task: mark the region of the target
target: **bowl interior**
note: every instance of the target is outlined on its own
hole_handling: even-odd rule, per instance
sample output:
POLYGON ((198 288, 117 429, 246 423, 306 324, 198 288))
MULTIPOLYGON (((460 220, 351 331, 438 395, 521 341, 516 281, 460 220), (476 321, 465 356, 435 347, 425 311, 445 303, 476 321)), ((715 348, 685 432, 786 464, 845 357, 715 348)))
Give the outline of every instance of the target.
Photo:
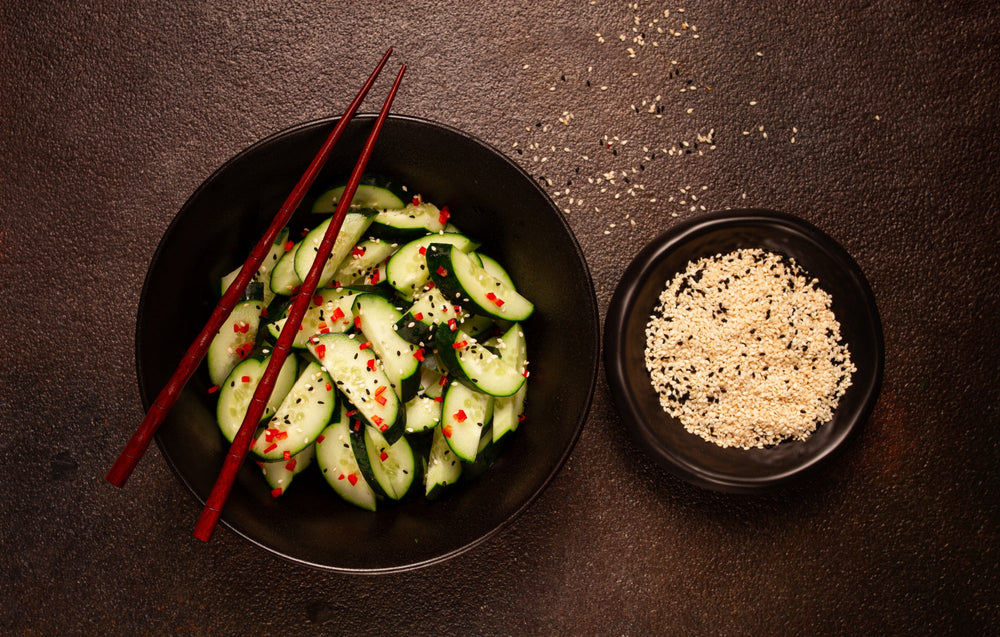
POLYGON ((718 490, 738 492, 762 490, 790 480, 827 459, 871 412, 880 387, 884 354, 880 321, 872 292, 856 263, 836 242, 813 226, 797 218, 769 211, 753 210, 706 216, 664 233, 642 250, 631 263, 612 299, 605 327, 605 366, 615 403, 635 441, 662 465, 690 482, 718 490), (787 441, 769 448, 746 450, 720 447, 686 431, 680 422, 663 411, 645 366, 645 328, 666 283, 693 260, 744 248, 760 248, 795 259, 832 297, 832 306, 857 370, 831 421, 819 427, 806 441, 787 441))
MULTIPOLYGON (((413 118, 392 115, 386 122, 366 171, 397 181, 437 205, 449 205, 454 223, 482 244, 481 250, 503 263, 522 292, 537 305, 535 313, 525 324, 531 373, 525 423, 490 470, 439 501, 427 502, 423 497, 385 506, 375 514, 345 505, 312 468, 299 476, 286 495, 275 500, 253 463, 247 463, 239 475, 222 516, 223 523, 252 542, 292 561, 330 570, 378 572, 405 569, 440 561, 478 544, 509 522, 539 494, 564 462, 585 421, 596 381, 599 333, 595 294, 583 254, 561 214, 530 177, 496 150, 449 127, 413 118)), ((263 140, 227 162, 192 195, 171 224, 153 258, 142 293, 136 335, 138 374, 143 401, 147 409, 212 310, 217 279, 240 264, 332 128, 332 119, 302 125, 263 140)), ((207 374, 202 369, 189 383, 155 439, 171 467, 202 503, 207 498, 228 447, 217 430, 207 374)), ((298 223, 308 223, 312 197, 349 174, 374 118, 358 115, 348 128, 297 215, 298 223)))

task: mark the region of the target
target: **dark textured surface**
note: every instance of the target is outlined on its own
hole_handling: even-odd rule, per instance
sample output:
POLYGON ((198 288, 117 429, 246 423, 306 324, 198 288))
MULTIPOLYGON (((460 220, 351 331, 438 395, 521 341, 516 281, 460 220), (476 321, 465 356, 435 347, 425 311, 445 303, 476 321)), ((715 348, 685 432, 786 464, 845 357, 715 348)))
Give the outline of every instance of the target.
POLYGON ((0 377, 2 517, 0 521, 0 632, 19 634, 245 634, 405 632, 571 634, 864 634, 881 633, 968 634, 994 631, 1000 602, 998 555, 998 257, 998 9, 990 2, 706 2, 680 10, 657 2, 434 3, 7 2, 0 9, 0 283, 4 304, 0 377), (880 306, 886 339, 886 374, 881 398, 867 426, 837 461, 809 482, 761 498, 717 495, 683 484, 645 460, 625 438, 602 378, 587 425, 566 467, 537 502, 508 530, 471 553, 415 573, 374 577, 330 575, 289 566, 222 531, 207 546, 189 537, 198 506, 153 448, 122 492, 102 478, 141 415, 133 358, 135 314, 143 276, 159 238, 185 199, 216 168, 248 144, 288 126, 337 113, 387 45, 410 67, 394 110, 459 126, 502 149, 547 184, 585 249, 603 312, 623 267, 642 243, 701 208, 768 207, 805 217, 842 243, 866 271, 880 306))

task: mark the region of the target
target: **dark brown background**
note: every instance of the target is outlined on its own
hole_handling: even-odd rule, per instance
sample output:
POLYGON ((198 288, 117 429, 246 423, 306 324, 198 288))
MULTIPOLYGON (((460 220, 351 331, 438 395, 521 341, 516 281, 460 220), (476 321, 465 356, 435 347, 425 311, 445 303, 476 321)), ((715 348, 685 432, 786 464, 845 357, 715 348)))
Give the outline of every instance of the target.
MULTIPOLYGON (((405 632, 415 634, 968 634, 994 631, 998 613, 998 303, 998 8, 988 2, 699 2, 685 8, 654 2, 382 2, 6 2, 0 5, 0 325, 0 485, 0 632, 20 634, 249 634, 405 632), (189 536, 199 508, 153 448, 123 492, 104 482, 103 475, 142 415, 132 354, 135 316, 143 276, 161 235, 185 199, 218 165, 248 145, 287 126, 337 113, 388 46, 409 69, 394 110, 454 125, 498 147, 539 178, 566 213, 591 266, 602 314, 625 264, 645 241, 701 210, 765 206, 806 217, 840 241, 865 269, 882 311, 887 353, 883 392, 871 420, 838 461, 809 482, 763 497, 720 496, 686 485, 644 460, 626 438, 602 376, 588 422, 570 460, 548 490, 516 523, 488 543, 446 563, 408 574, 373 577, 326 574, 287 565, 222 529, 208 546, 189 536), (614 169, 616 185, 596 181, 614 169)), ((391 73, 375 89, 384 95, 391 73)))

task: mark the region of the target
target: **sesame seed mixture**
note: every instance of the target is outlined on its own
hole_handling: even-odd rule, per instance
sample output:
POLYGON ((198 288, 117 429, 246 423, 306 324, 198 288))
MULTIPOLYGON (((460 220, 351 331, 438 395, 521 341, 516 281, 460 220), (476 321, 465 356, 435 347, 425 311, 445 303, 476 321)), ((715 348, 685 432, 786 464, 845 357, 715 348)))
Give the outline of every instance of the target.
POLYGON ((746 249, 693 261, 667 284, 646 327, 645 363, 664 410, 679 420, 686 430, 722 447, 761 448, 789 440, 803 440, 831 418, 839 400, 849 386, 854 369, 846 344, 841 343, 840 326, 831 310, 831 297, 793 261, 763 250, 746 249))

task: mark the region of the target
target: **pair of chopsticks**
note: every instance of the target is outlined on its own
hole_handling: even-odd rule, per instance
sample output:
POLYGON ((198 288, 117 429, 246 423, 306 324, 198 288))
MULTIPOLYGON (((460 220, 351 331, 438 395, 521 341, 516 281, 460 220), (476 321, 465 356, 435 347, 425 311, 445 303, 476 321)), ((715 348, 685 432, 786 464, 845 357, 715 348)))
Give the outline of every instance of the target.
MULTIPOLYGON (((206 324, 189 347, 181 361, 105 478, 119 489, 123 486, 146 450, 153 436, 178 398, 182 389, 203 359, 210 344, 255 275, 281 229, 285 227, 392 53, 389 49, 337 123, 247 259, 235 280, 220 300, 206 324)), ((291 345, 314 293, 325 264, 331 253, 336 239, 407 67, 402 65, 367 139, 316 254, 313 264, 292 303, 286 321, 250 403, 247 413, 233 441, 193 533, 196 538, 206 541, 210 539, 239 470, 243 463, 281 368, 291 349, 291 345)))

